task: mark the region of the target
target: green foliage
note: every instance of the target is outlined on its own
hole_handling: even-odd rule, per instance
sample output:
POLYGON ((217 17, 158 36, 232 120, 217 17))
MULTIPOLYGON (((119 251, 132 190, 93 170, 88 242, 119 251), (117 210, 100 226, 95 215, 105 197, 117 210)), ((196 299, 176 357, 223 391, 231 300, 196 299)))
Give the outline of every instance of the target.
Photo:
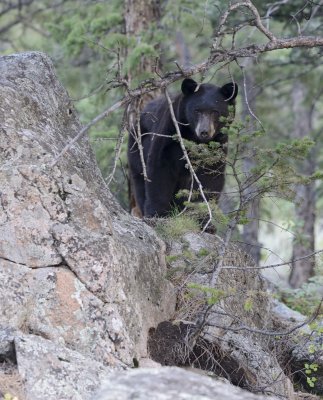
MULTIPOLYGON (((209 174, 217 174, 217 163, 222 161, 227 163, 227 174, 231 191, 232 210, 226 216, 219 208, 216 201, 211 198, 209 204, 213 214, 213 222, 218 229, 224 229, 235 213, 240 226, 247 224, 251 221, 247 216, 247 211, 250 203, 249 188, 252 183, 253 189, 253 200, 257 198, 262 199, 269 195, 288 200, 292 200, 295 194, 294 189, 295 184, 299 183, 306 184, 315 177, 305 177, 298 172, 296 161, 305 158, 314 145, 314 141, 306 137, 301 139, 276 143, 271 146, 264 144, 270 134, 264 129, 252 129, 250 122, 245 124, 240 121, 236 121, 221 130, 229 136, 230 144, 228 157, 224 153, 218 143, 198 144, 185 140, 184 142, 194 169, 207 168, 209 174), (247 174, 243 174, 245 156, 254 159, 255 165, 247 174)), ((202 202, 198 203, 187 203, 188 214, 200 220, 207 220, 209 211, 208 207, 202 202)), ((201 197, 199 191, 194 190, 191 197, 195 201, 201 197)), ((189 197, 189 191, 181 191, 177 197, 189 197)), ((319 173, 314 176, 319 177, 319 173)))
POLYGON ((226 293, 222 290, 213 288, 195 283, 191 283, 187 285, 190 290, 191 288, 191 295, 194 296, 197 294, 201 293, 205 295, 207 300, 208 305, 213 305, 218 303, 222 299, 226 296, 226 293))
POLYGON ((208 249, 202 248, 198 251, 198 254, 197 252, 198 257, 206 257, 210 253, 208 249))
POLYGON ((168 239, 174 239, 179 238, 183 235, 188 232, 199 232, 200 228, 199 224, 193 217, 183 214, 176 216, 158 221, 156 226, 156 230, 163 238, 168 239))
POLYGON ((316 380, 317 382, 317 378, 315 376, 311 376, 313 372, 317 372, 318 368, 318 365, 314 363, 310 364, 307 363, 303 366, 305 366, 305 373, 307 376, 307 383, 312 389, 315 385, 316 380))
POLYGON ((122 14, 119 12, 112 12, 108 14, 104 14, 104 16, 99 16, 101 12, 98 12, 98 16, 90 21, 89 26, 89 30, 93 35, 98 36, 105 35, 105 33, 109 30, 114 28, 115 27, 119 27, 122 23, 122 14))
POLYGON ((128 58, 127 59, 127 66, 129 70, 136 68, 143 57, 154 58, 158 57, 158 53, 154 47, 154 46, 150 45, 146 43, 140 43, 131 51, 128 58))
POLYGON ((248 312, 251 311, 252 311, 253 307, 253 299, 250 297, 249 297, 245 300, 244 305, 244 310, 248 312))
POLYGON ((281 295, 283 300, 288 306, 304 315, 311 315, 318 306, 321 300, 320 289, 323 285, 323 275, 320 275, 317 271, 317 275, 311 278, 309 278, 307 283, 303 284, 301 288, 297 289, 287 289, 283 290, 281 295))
POLYGON ((132 37, 128 37, 125 35, 121 33, 116 33, 107 36, 102 39, 102 44, 108 49, 115 52, 119 50, 125 49, 129 47, 130 48, 135 47, 136 43, 135 39, 132 37))
POLYGON ((317 380, 317 378, 315 377, 309 377, 308 375, 307 380, 307 384, 312 388, 314 388, 315 384, 315 383, 317 380))
POLYGON ((172 263, 182 258, 182 255, 167 255, 166 258, 166 262, 168 263, 172 263))
POLYGON ((82 51, 86 49, 91 42, 96 43, 108 33, 110 37, 119 32, 121 32, 123 20, 122 15, 122 8, 120 3, 112 1, 109 5, 96 3, 87 5, 86 9, 82 7, 78 7, 78 2, 69 2, 69 7, 67 12, 61 14, 59 13, 50 14, 45 26, 51 33, 54 39, 61 43, 66 52, 67 57, 74 57, 80 55, 82 51))

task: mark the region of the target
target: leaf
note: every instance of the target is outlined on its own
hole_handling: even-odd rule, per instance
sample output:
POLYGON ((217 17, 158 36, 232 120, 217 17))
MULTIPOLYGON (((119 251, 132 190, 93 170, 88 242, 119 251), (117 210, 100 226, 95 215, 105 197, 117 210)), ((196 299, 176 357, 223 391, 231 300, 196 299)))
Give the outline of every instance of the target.
POLYGON ((313 378, 307 377, 307 384, 311 387, 313 388, 314 386, 314 382, 313 384, 312 379, 313 378))

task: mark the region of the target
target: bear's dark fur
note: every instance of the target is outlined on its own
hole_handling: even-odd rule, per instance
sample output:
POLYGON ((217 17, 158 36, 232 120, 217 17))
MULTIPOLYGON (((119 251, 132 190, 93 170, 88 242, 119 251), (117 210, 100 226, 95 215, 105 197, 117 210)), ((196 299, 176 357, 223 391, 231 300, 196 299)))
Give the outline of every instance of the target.
MULTIPOLYGON (((143 152, 149 182, 144 180, 143 171, 138 145, 133 134, 129 136, 128 151, 128 158, 131 184, 137 206, 144 217, 164 216, 168 214, 174 205, 181 209, 183 200, 179 200, 175 196, 178 191, 191 188, 191 176, 186 164, 180 144, 174 137, 176 130, 172 120, 168 104, 166 98, 158 98, 148 103, 141 114, 140 123, 143 152)), ((225 123, 220 121, 220 116, 227 117, 229 113, 228 106, 233 105, 239 89, 235 83, 229 83, 221 87, 210 84, 203 84, 199 86, 193 79, 184 79, 181 86, 182 92, 173 99, 173 105, 175 116, 178 122, 182 137, 196 143, 208 143, 212 141, 220 143, 223 152, 227 152, 227 135, 220 132, 225 123)), ((210 173, 210 165, 207 169, 199 167, 196 173, 208 198, 212 195, 218 197, 224 186, 224 178, 225 164, 224 160, 215 162, 210 173)))

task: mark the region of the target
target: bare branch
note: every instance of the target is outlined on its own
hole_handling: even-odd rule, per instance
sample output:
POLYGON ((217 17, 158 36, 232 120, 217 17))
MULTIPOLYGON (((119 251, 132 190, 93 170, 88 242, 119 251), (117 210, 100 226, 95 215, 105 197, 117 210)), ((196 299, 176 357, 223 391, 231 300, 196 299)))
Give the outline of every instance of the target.
POLYGON ((323 297, 311 316, 301 323, 296 325, 288 331, 270 331, 253 328, 251 328, 245 325, 241 325, 237 327, 222 326, 208 321, 207 325, 215 327, 221 329, 228 330, 236 332, 243 331, 260 334, 268 336, 283 336, 290 335, 299 329, 306 325, 310 324, 317 318, 320 313, 321 307, 323 303, 323 297))
POLYGON ((214 44, 212 45, 212 49, 217 50, 220 46, 222 42, 217 40, 223 35, 223 28, 230 14, 231 13, 239 8, 244 7, 249 8, 255 18, 255 22, 254 23, 257 28, 272 42, 276 42, 276 37, 262 24, 260 16, 257 9, 250 0, 244 0, 246 1, 239 2, 231 5, 223 15, 220 21, 219 26, 216 32, 214 44))
POLYGON ((146 165, 144 157, 144 151, 142 143, 142 138, 143 136, 141 130, 140 120, 139 113, 140 115, 139 108, 140 107, 137 107, 136 118, 137 122, 136 123, 136 129, 131 129, 132 134, 133 134, 138 147, 141 164, 142 165, 144 181, 149 181, 149 178, 148 178, 146 165))
POLYGON ((223 266, 223 269, 232 269, 251 270, 258 270, 265 269, 274 268, 282 266, 289 265, 297 261, 300 261, 304 259, 307 259, 323 252, 322 248, 321 250, 316 251, 309 254, 305 256, 295 259, 281 263, 269 265, 267 266, 258 266, 260 267, 254 266, 249 266, 251 267, 245 266, 223 266))
POLYGON ((125 97, 103 112, 96 117, 81 130, 63 149, 55 158, 50 165, 50 168, 53 168, 58 162, 61 157, 79 140, 88 132, 90 128, 97 124, 98 122, 107 117, 116 110, 124 105, 128 102, 129 102, 129 98, 125 97))
POLYGON ((107 179, 107 185, 109 185, 113 179, 117 166, 118 161, 120 157, 122 146, 126 133, 125 114, 124 116, 122 126, 122 127, 119 134, 116 146, 115 147, 115 154, 113 166, 112 170, 107 179))
POLYGON ((260 125, 263 130, 265 130, 264 129, 263 125, 259 119, 254 113, 250 106, 248 97, 247 88, 246 77, 245 73, 244 68, 243 66, 240 66, 240 68, 243 74, 243 86, 244 90, 245 102, 247 106, 249 112, 252 116, 260 125))

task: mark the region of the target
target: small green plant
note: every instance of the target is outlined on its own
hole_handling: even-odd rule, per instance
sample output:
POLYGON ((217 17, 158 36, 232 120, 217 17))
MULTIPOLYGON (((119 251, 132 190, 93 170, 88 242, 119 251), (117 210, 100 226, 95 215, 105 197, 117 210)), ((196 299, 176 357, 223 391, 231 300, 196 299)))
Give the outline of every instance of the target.
POLYGON ((200 257, 205 257, 210 254, 210 251, 209 250, 205 248, 202 248, 198 251, 197 256, 200 257))
POLYGON ((305 373, 307 376, 307 383, 312 389, 315 385, 316 380, 317 382, 317 378, 313 376, 309 376, 314 372, 317 372, 318 368, 318 365, 314 363, 310 364, 307 363, 303 366, 305 366, 305 373))
POLYGON ((197 291, 206 295, 206 297, 208 305, 213 305, 218 303, 226 294, 223 290, 217 289, 202 285, 194 283, 190 283, 188 286, 189 289, 192 289, 192 294, 197 291))
POLYGON ((252 310, 253 306, 253 299, 249 297, 245 300, 244 305, 244 310, 248 312, 252 310))
POLYGON ((175 254, 177 255, 167 255, 166 258, 166 262, 170 264, 176 261, 181 259, 182 256, 179 254, 175 254))
POLYGON ((199 232, 200 228, 199 223, 192 217, 184 214, 173 217, 168 218, 159 221, 156 227, 157 232, 165 239, 175 239, 180 238, 184 234, 188 232, 199 232))

